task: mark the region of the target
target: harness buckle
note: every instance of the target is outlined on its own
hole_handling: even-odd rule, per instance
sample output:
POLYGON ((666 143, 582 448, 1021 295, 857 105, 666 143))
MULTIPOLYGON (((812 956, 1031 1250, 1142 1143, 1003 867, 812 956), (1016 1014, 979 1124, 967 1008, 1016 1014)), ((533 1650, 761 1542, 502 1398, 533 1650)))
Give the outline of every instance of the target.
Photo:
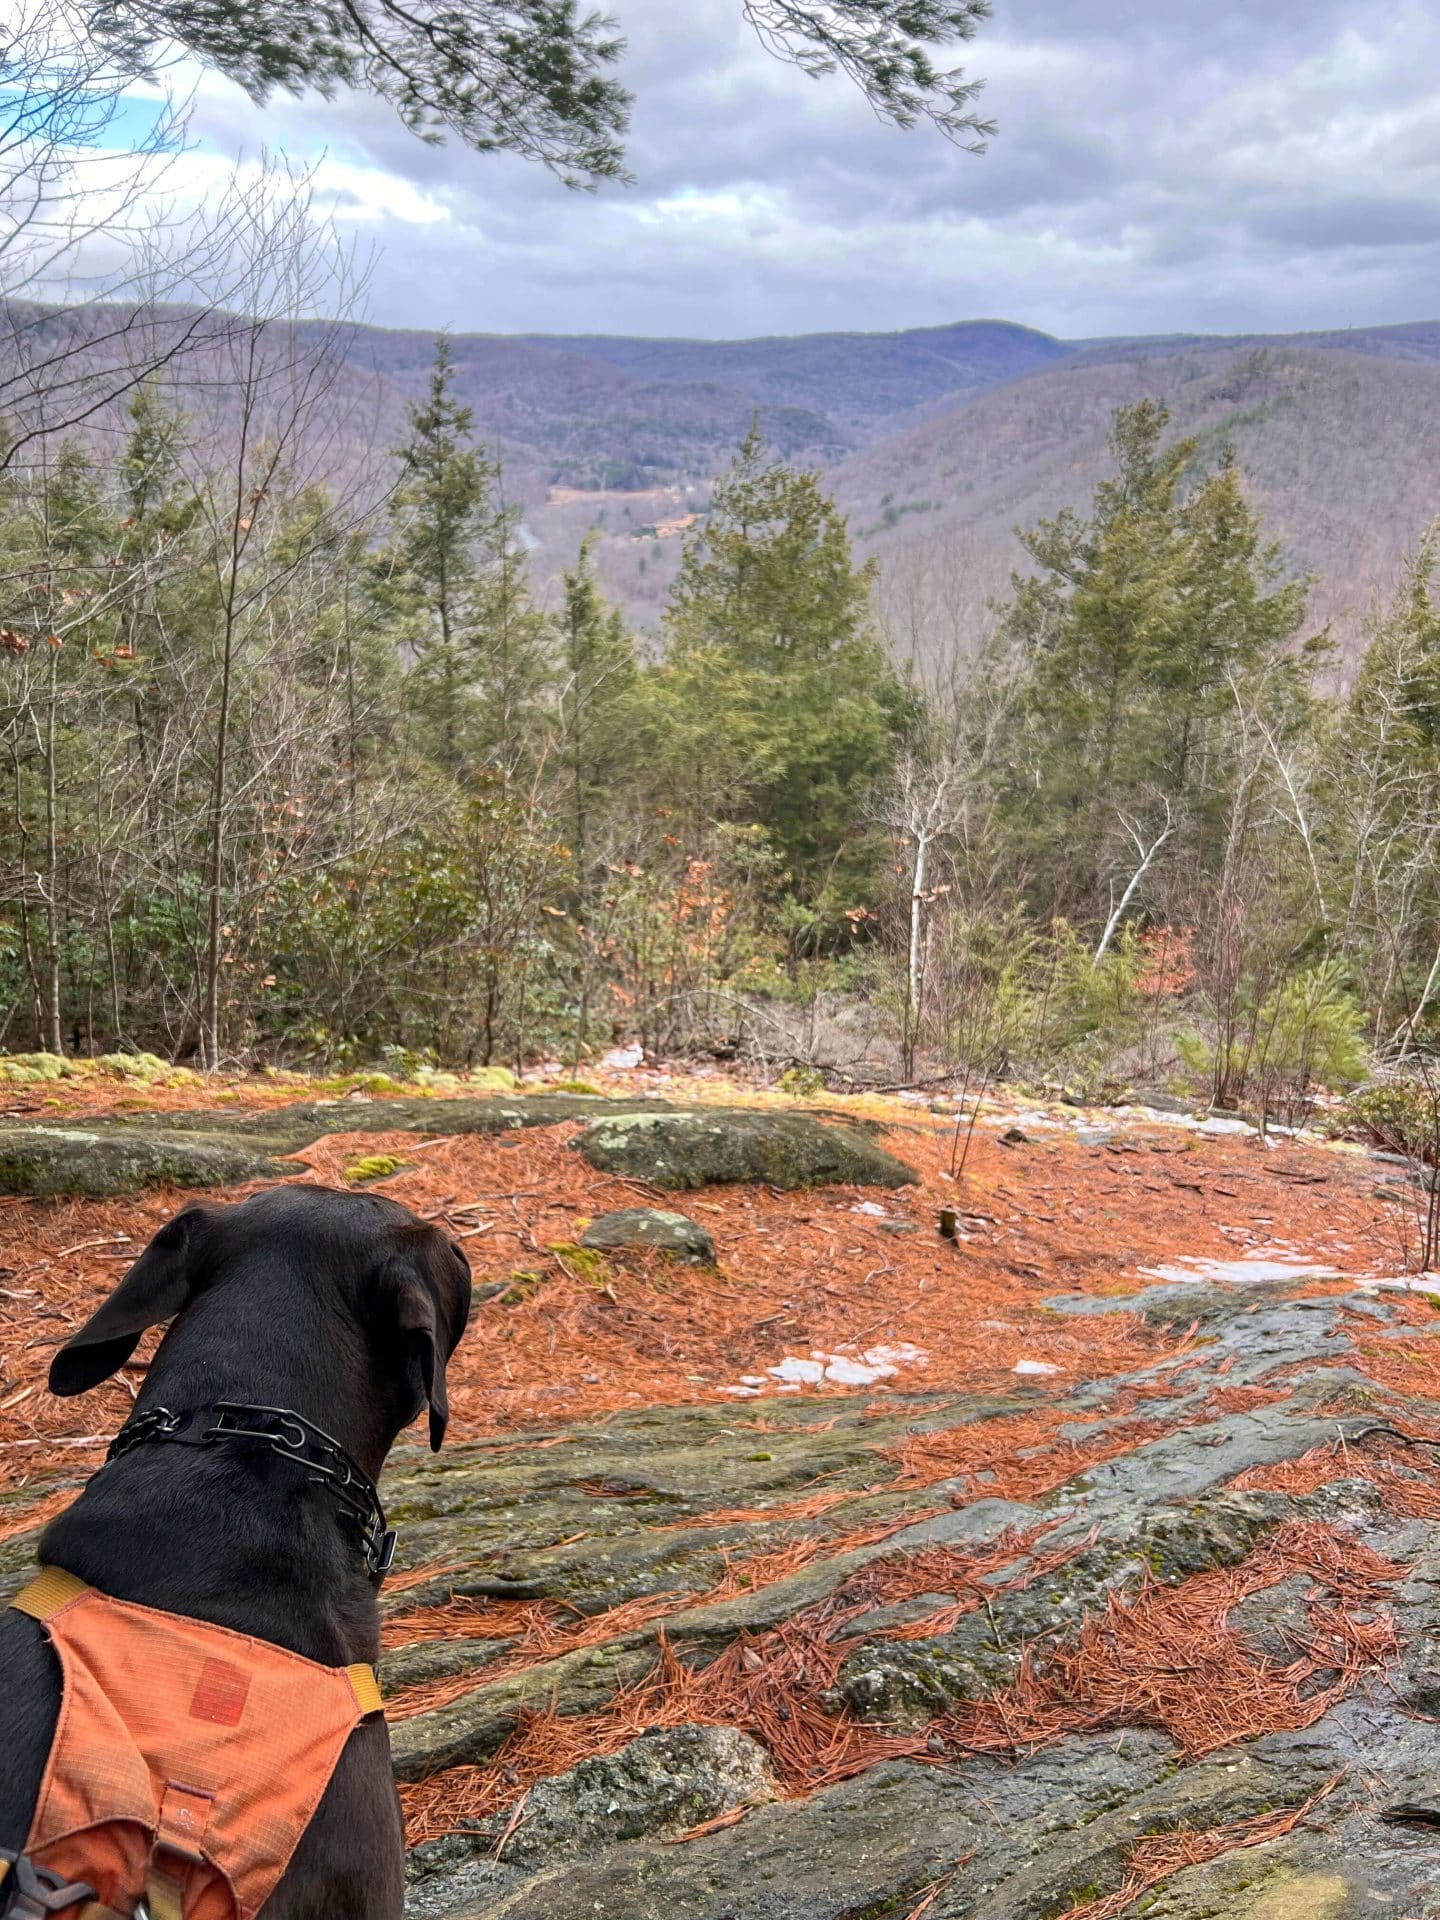
POLYGON ((0 1850, 0 1861, 9 1870, 0 1886, 0 1900, 6 1900, 0 1911, 6 1920, 44 1920, 44 1916, 97 1900, 95 1890, 85 1882, 66 1882, 49 1870, 37 1867, 24 1855, 0 1850))

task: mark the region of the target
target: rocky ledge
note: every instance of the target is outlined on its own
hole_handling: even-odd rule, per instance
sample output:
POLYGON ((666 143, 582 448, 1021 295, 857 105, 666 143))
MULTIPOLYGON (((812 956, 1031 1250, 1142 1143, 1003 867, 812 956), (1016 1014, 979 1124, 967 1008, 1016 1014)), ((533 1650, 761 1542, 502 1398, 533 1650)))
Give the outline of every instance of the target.
MULTIPOLYGON (((413 1855, 410 1914, 503 1920, 891 1920, 1417 1920, 1440 1909, 1440 1554, 1434 1538, 1436 1406, 1381 1390, 1355 1367, 1354 1339, 1417 1340, 1373 1294, 1186 1287, 1141 1296, 1146 1317, 1195 1323, 1190 1360, 1040 1400, 790 1398, 719 1409, 653 1410, 440 1459, 406 1457, 389 1487, 412 1570, 389 1605, 385 1669, 397 1766, 411 1818, 434 1834, 413 1855), (1022 1454, 1033 1497, 990 1495, 991 1469, 944 1475, 944 1460, 996 1459, 1042 1404, 1050 1434, 1022 1454)), ((1085 1314, 1098 1303, 1064 1296, 1053 1311, 1085 1314)))
MULTIPOLYGON (((658 1409, 431 1455, 404 1449, 384 1489, 404 1547, 386 1597, 385 1680, 397 1772, 416 1835, 407 1915, 422 1920, 1121 1920, 1425 1920, 1440 1910, 1440 1572, 1435 1403, 1380 1388, 1359 1366, 1358 1340, 1406 1355, 1433 1337, 1373 1292, 1157 1287, 1133 1302, 1150 1320, 1194 1326, 1187 1358, 1061 1395, 1023 1386, 1007 1397, 793 1395, 729 1406, 658 1409)), ((0 1546, 0 1599, 27 1575, 34 1535, 0 1546)), ((1051 1300, 1055 1314, 1088 1314, 1104 1304, 1080 1295, 1051 1300)))

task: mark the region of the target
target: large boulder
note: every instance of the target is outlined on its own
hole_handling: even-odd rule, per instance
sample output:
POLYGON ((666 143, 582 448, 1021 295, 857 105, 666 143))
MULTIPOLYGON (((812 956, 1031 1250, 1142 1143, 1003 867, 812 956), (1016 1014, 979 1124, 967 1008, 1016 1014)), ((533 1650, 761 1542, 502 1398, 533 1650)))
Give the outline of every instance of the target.
POLYGON ((609 1112, 592 1122, 578 1141, 583 1157, 599 1170, 665 1190, 694 1190, 711 1184, 752 1183, 792 1190, 830 1184, 895 1188, 917 1182, 917 1175, 857 1127, 808 1114, 732 1109, 699 1109, 686 1112, 609 1112))

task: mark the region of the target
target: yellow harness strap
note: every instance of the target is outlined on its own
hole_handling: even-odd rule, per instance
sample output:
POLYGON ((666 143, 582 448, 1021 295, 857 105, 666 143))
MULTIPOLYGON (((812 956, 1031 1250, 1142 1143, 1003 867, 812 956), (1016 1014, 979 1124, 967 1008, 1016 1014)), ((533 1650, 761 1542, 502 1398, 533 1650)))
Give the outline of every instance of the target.
POLYGON ((43 1624, 53 1617, 62 1608, 88 1591, 85 1583, 62 1569, 46 1566, 11 1602, 12 1608, 28 1615, 43 1624))
MULTIPOLYGON (((26 1614, 43 1624, 71 1602, 89 1591, 85 1583, 63 1569, 47 1567, 10 1602, 13 1608, 26 1614)), ((346 1671, 361 1714, 369 1715, 383 1710, 383 1701, 375 1669, 363 1662, 349 1666, 346 1671)))

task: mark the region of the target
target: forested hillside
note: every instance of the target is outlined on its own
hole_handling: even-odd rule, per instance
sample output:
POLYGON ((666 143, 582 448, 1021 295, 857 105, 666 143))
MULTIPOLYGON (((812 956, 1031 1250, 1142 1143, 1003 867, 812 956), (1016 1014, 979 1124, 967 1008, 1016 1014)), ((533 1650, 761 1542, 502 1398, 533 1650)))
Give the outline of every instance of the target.
POLYGON ((1016 383, 876 444, 835 468, 833 483, 863 552, 881 556, 887 617, 900 650, 929 664, 968 644, 988 623, 986 601, 1003 594, 1022 553, 1015 529, 1079 501, 1105 468, 1108 424, 1114 408, 1149 397, 1165 401, 1179 430, 1195 437, 1200 463, 1233 446, 1250 495, 1296 571, 1313 581, 1309 618, 1315 627, 1332 626, 1342 678, 1357 658, 1368 610, 1440 503, 1440 363, 1292 346, 1246 348, 1187 347, 1077 363, 1016 383))
MULTIPOLYGON (((481 434, 503 445, 543 579, 567 563, 587 530, 596 532, 599 575, 646 627, 656 623, 677 562, 672 523, 704 507, 709 482, 755 417, 780 452, 828 470, 861 552, 882 559, 881 604, 893 646, 931 671, 988 626, 987 603, 1004 590, 1019 553, 1014 528, 1079 500, 1101 471, 1109 414, 1144 396, 1162 398, 1205 455, 1233 444, 1253 496, 1300 571, 1313 578, 1312 617, 1334 628, 1342 673, 1355 655, 1367 610, 1440 500, 1440 325, 1421 324, 1273 338, 1129 340, 1068 343, 1003 323, 978 322, 890 335, 843 334, 732 342, 532 336, 520 342, 472 336, 456 341, 457 391, 474 410, 481 434)), ((347 351, 353 367, 371 365, 408 395, 426 361, 426 342, 413 336, 357 330, 347 351)))
MULTIPOLYGON (((861 1060, 1061 1076, 1092 1090, 1135 1078, 1284 1106, 1362 1077, 1371 1053, 1409 1055, 1438 998, 1440 729, 1431 723, 1440 658, 1433 537, 1386 523, 1391 577, 1346 666, 1245 459, 1244 430, 1267 428, 1272 489, 1306 444, 1293 422, 1323 406, 1358 455, 1383 431, 1417 494, 1425 473, 1420 401, 1379 417, 1381 378, 1419 393, 1431 370, 1304 352, 1125 360, 1025 381, 958 415, 909 436, 941 484, 1010 517, 1036 496, 1052 507, 1015 540, 1016 580, 984 615, 917 545, 925 589, 954 623, 943 671, 910 672, 893 655, 902 574, 855 549, 880 535, 754 426, 697 511, 665 543, 677 563, 653 633, 606 596, 590 538, 551 590, 523 507, 463 397, 458 354, 442 339, 393 440, 349 487, 336 482, 323 428, 352 404, 353 363, 260 327, 233 334, 217 412, 204 422, 156 377, 132 395, 122 435, 30 442, 1 485, 4 1040, 52 1056, 140 1047, 194 1060, 453 1066, 559 1057, 576 1069, 618 1039, 658 1052, 719 1049, 811 1074, 861 1060), (1177 412, 1148 395, 1159 367, 1169 374, 1177 412)), ((1375 566, 1381 517, 1357 487, 1348 524, 1375 566)))

